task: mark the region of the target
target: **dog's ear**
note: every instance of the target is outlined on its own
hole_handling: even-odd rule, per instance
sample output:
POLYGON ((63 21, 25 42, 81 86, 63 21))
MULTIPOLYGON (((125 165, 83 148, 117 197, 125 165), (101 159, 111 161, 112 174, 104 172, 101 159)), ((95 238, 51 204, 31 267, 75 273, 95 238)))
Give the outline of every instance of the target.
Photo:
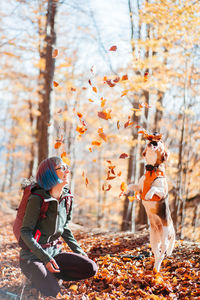
POLYGON ((162 161, 164 162, 168 160, 170 154, 169 151, 165 150, 164 151, 162 155, 162 161))
POLYGON ((145 149, 142 154, 144 158, 146 155, 146 149, 145 149))

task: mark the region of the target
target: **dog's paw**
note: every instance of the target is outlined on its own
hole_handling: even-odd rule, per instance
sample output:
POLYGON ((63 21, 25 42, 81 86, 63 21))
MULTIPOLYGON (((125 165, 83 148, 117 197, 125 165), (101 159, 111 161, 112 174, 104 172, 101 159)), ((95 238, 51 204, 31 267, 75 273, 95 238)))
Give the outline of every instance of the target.
POLYGON ((145 198, 145 200, 151 200, 153 198, 154 192, 150 190, 149 190, 146 195, 145 198))

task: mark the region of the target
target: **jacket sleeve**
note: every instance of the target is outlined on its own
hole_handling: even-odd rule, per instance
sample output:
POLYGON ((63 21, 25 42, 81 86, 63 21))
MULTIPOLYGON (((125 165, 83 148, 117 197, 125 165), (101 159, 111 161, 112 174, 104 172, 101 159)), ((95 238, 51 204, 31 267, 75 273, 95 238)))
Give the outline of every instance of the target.
POLYGON ((21 229, 21 237, 24 242, 35 256, 45 264, 51 260, 53 258, 39 245, 41 244, 37 243, 33 236, 33 233, 35 229, 40 213, 40 209, 42 204, 42 200, 39 196, 33 195, 31 195, 28 200, 28 201, 25 214, 23 219, 23 223, 21 229))
POLYGON ((74 237, 72 232, 71 230, 68 226, 68 222, 71 221, 72 217, 73 205, 73 199, 72 197, 68 215, 67 213, 67 218, 66 222, 64 226, 64 230, 62 236, 62 237, 72 251, 78 254, 81 254, 87 256, 87 255, 82 249, 74 237))
POLYGON ((64 233, 63 231, 62 237, 67 244, 73 252, 74 252, 78 254, 83 254, 81 255, 87 256, 87 255, 80 246, 74 237, 72 232, 70 228, 66 224, 64 228, 64 233))

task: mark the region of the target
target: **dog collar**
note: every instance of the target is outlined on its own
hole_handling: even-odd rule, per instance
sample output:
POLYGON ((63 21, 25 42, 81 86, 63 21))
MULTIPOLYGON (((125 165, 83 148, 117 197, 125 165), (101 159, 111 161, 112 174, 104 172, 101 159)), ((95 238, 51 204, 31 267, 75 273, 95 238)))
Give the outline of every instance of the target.
POLYGON ((159 166, 160 165, 156 165, 154 166, 149 164, 145 166, 146 170, 146 171, 150 171, 157 170, 157 169, 159 166))

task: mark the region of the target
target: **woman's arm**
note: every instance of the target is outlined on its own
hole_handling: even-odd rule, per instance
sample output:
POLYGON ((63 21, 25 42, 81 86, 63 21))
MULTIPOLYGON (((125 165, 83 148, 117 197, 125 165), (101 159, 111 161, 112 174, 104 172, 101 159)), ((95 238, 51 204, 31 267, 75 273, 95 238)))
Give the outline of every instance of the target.
POLYGON ((70 228, 68 228, 67 223, 64 228, 64 232, 63 232, 62 236, 64 240, 68 245, 73 252, 87 256, 87 255, 80 246, 74 237, 72 232, 70 228))

